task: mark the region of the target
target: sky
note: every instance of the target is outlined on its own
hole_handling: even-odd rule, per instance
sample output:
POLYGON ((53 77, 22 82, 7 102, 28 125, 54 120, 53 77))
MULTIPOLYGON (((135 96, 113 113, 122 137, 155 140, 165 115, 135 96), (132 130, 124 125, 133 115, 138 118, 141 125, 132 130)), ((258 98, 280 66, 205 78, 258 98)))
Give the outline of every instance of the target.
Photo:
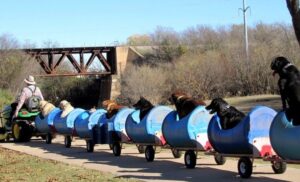
MULTIPOLYGON (((170 28, 178 32, 184 31, 188 28, 203 25, 214 27, 243 23, 243 13, 238 9, 243 7, 243 0, 0 0, 0 36, 6 34, 11 35, 22 43, 33 43, 37 47, 43 47, 45 42, 54 42, 58 43, 60 47, 77 47, 100 46, 107 46, 125 42, 129 36, 137 34, 148 34, 153 33, 158 26, 170 28)), ((246 0, 246 5, 251 8, 247 11, 247 21, 249 26, 253 26, 258 23, 280 23, 291 24, 291 18, 287 8, 285 0, 246 0)))

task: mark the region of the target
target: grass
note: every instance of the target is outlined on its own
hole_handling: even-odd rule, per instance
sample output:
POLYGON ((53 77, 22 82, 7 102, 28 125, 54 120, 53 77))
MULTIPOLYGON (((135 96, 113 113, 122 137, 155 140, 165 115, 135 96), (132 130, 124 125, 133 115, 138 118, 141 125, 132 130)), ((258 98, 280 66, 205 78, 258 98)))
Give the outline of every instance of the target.
POLYGON ((1 182, 20 181, 28 181, 33 182, 38 181, 53 182, 84 181, 106 181, 115 182, 119 181, 121 182, 125 181, 129 182, 138 180, 120 178, 116 177, 111 174, 98 171, 70 165, 51 160, 41 159, 40 158, 24 154, 14 151, 6 149, 0 148, 0 170, 1 182))
POLYGON ((10 92, 6 90, 0 89, 0 109, 1 111, 4 106, 5 105, 9 104, 13 101, 13 97, 10 92))

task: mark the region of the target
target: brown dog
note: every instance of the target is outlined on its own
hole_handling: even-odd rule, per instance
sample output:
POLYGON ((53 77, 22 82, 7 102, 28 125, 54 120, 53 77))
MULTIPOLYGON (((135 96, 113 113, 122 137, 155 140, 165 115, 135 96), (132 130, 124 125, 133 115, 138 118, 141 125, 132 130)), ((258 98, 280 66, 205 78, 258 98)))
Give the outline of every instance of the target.
POLYGON ((180 119, 186 116, 194 110, 197 106, 201 105, 205 106, 206 104, 204 101, 200 100, 196 100, 192 98, 188 95, 185 93, 181 91, 177 91, 173 93, 172 92, 170 99, 169 97, 169 101, 173 104, 175 104, 176 109, 180 119))
POLYGON ((103 108, 107 110, 107 115, 106 113, 107 118, 110 118, 114 116, 120 109, 124 107, 124 106, 118 104, 116 101, 112 100, 106 100, 102 102, 102 104, 103 108))

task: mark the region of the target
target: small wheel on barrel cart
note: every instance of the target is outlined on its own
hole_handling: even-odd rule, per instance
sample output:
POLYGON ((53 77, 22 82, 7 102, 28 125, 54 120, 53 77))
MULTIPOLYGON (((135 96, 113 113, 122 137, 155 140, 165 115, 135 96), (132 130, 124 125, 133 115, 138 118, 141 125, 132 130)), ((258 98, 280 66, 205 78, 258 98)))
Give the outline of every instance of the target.
POLYGON ((182 155, 182 151, 177 150, 179 149, 172 148, 171 150, 174 157, 175 158, 180 158, 182 155))
POLYGON ((241 157, 238 162, 238 169, 239 175, 243 178, 249 178, 252 174, 252 172, 253 168, 251 159, 248 157, 241 157))
POLYGON ((47 133, 47 135, 45 135, 45 140, 46 144, 51 144, 52 142, 52 138, 53 138, 51 133, 47 133))
POLYGON ((115 142, 112 144, 112 148, 114 156, 120 156, 121 152, 121 144, 119 142, 115 142))
POLYGON ((71 146, 72 140, 71 136, 65 136, 64 143, 66 148, 70 148, 71 146))
POLYGON ((142 145, 137 145, 139 144, 136 145, 138 150, 140 154, 145 153, 145 149, 146 147, 142 145))
POLYGON ((272 168, 276 175, 277 174, 283 174, 286 170, 287 166, 286 162, 279 162, 276 161, 272 162, 272 168))
POLYGON ((215 154, 214 157, 214 159, 217 165, 221 165, 225 164, 226 160, 227 159, 223 156, 219 154, 215 154))
POLYGON ((185 152, 185 154, 184 159, 186 168, 190 169, 195 168, 196 164, 196 162, 197 158, 195 152, 193 150, 189 150, 185 152))
POLYGON ((155 151, 152 145, 148 145, 145 150, 145 157, 148 162, 153 162, 154 160, 155 155, 155 151))
POLYGON ((91 152, 90 153, 94 151, 94 147, 95 145, 93 140, 87 140, 86 142, 86 146, 87 152, 91 152))

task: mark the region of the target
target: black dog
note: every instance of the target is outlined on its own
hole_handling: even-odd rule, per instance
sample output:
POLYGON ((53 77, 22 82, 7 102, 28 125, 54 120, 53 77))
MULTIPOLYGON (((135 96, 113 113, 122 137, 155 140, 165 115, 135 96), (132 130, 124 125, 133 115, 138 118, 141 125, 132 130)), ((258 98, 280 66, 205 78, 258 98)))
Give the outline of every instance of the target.
POLYGON ((221 98, 216 98, 212 100, 211 104, 206 107, 207 110, 210 110, 211 115, 212 114, 216 112, 220 119, 220 122, 222 129, 229 129, 235 127, 245 116, 246 115, 235 108, 231 106, 229 106, 229 104, 221 98))
POLYGON ((293 124, 296 125, 300 125, 300 115, 299 111, 300 107, 300 74, 297 68, 297 67, 290 63, 291 62, 284 57, 277 57, 272 61, 271 66, 271 68, 274 72, 273 73, 274 76, 277 72, 279 76, 279 78, 278 85, 281 97, 283 109, 286 111, 286 114, 289 120, 293 120, 293 124), (287 106, 288 103, 288 108, 287 106))
POLYGON ((132 106, 135 107, 135 108, 140 110, 140 120, 142 120, 150 110, 154 107, 151 103, 151 102, 147 100, 143 97, 141 96, 139 101, 132 106))

